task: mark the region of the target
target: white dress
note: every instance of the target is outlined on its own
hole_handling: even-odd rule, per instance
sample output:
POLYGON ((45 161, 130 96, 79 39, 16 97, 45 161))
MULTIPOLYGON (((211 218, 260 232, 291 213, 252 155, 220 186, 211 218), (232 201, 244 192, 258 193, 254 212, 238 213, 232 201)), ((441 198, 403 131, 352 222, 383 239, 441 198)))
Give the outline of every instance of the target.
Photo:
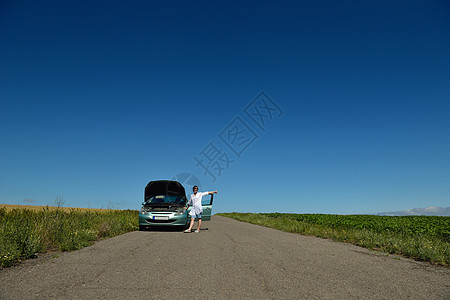
POLYGON ((208 194, 208 192, 197 192, 197 194, 195 195, 193 194, 192 193, 189 201, 189 205, 193 206, 190 212, 190 215, 194 217, 197 215, 201 214, 203 210, 201 202, 202 197, 208 194))

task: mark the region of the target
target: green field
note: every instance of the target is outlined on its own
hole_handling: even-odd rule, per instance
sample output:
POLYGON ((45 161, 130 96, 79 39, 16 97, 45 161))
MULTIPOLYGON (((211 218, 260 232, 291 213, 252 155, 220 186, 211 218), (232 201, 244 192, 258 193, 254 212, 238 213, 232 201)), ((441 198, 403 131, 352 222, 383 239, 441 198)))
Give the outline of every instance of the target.
POLYGON ((446 266, 450 266, 450 217, 426 216, 401 216, 397 217, 366 215, 343 215, 263 213, 259 214, 247 213, 221 213, 220 215, 238 220, 290 232, 327 238, 343 242, 347 242, 375 250, 391 253, 446 266))
POLYGON ((75 209, 44 207, 37 209, 0 207, 0 266, 7 267, 23 259, 34 257, 38 253, 50 250, 65 251, 75 250, 90 245, 95 241, 138 229, 138 211, 124 210, 75 209))

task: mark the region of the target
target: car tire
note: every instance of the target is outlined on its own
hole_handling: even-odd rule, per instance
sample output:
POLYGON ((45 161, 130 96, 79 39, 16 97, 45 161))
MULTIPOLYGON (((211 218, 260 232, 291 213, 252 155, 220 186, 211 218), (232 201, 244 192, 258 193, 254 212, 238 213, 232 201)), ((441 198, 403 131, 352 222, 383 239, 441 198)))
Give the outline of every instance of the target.
POLYGON ((145 231, 146 230, 146 226, 140 225, 139 226, 139 231, 145 231))

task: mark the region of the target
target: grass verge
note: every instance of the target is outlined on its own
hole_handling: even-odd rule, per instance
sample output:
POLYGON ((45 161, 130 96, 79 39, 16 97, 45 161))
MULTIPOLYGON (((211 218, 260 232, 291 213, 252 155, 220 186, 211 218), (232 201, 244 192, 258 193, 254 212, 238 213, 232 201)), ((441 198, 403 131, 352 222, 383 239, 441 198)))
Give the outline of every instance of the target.
POLYGON ((450 217, 438 217, 416 216, 395 217, 364 215, 336 215, 314 214, 284 214, 280 213, 266 214, 242 213, 219 213, 219 215, 254 224, 289 232, 332 239, 341 242, 346 242, 374 250, 401 255, 418 260, 446 266, 450 266, 450 217))
POLYGON ((40 210, 34 209, 8 209, 3 206, 0 210, 0 267, 8 267, 23 259, 33 258, 38 253, 49 250, 68 251, 79 249, 92 244, 95 240, 116 236, 120 234, 138 229, 138 211, 126 210, 95 210, 59 209, 44 207, 40 210))

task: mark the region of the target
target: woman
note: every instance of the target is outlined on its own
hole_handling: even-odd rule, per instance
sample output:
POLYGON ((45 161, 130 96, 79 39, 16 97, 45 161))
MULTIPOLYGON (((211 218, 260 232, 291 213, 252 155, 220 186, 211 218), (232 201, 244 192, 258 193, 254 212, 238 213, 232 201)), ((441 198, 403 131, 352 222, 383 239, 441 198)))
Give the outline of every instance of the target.
POLYGON ((208 192, 198 192, 198 186, 194 186, 193 189, 193 195, 192 193, 187 207, 186 208, 187 210, 189 206, 193 206, 190 212, 191 220, 189 228, 184 232, 189 233, 190 233, 194 224, 195 217, 196 218, 198 219, 198 227, 195 231, 197 234, 200 230, 201 226, 201 219, 203 210, 202 207, 201 201, 202 197, 206 195, 217 194, 217 189, 216 191, 208 192))

